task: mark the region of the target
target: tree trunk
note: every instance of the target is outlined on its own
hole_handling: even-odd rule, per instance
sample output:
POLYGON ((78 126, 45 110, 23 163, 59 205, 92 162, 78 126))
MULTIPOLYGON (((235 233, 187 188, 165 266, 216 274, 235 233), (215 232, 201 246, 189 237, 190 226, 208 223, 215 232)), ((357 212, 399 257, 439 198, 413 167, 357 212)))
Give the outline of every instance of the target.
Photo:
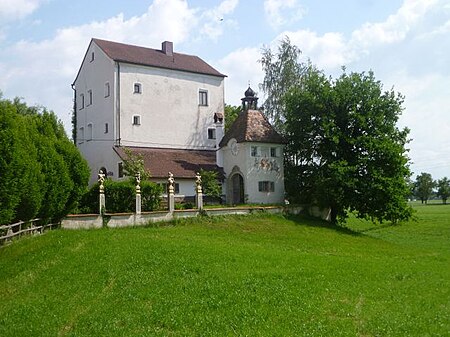
POLYGON ((331 209, 330 214, 331 222, 333 225, 337 225, 337 215, 338 213, 337 208, 332 206, 331 209))

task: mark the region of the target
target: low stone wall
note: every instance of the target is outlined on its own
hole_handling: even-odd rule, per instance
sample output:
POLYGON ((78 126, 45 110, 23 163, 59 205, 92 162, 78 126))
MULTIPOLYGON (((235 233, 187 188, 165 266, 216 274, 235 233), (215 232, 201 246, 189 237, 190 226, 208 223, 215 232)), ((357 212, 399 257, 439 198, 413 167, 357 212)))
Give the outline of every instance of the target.
MULTIPOLYGON (((61 227, 65 229, 85 229, 107 227, 114 228, 145 225, 149 223, 169 221, 178 218, 196 217, 199 213, 199 209, 191 209, 189 210, 176 210, 172 212, 165 211, 149 212, 144 212, 140 214, 130 213, 126 213, 106 214, 103 216, 96 214, 68 215, 61 223, 61 227)), ((317 207, 295 206, 284 207, 280 206, 252 206, 250 207, 235 207, 203 209, 206 214, 210 216, 229 215, 248 215, 259 211, 263 211, 272 214, 279 214, 285 212, 292 214, 298 214, 308 210, 308 214, 328 220, 328 210, 321 210, 317 207)))
POLYGON ((78 215, 68 215, 61 223, 61 228, 70 229, 80 229, 101 228, 103 225, 103 219, 101 215, 97 214, 80 214, 78 215))

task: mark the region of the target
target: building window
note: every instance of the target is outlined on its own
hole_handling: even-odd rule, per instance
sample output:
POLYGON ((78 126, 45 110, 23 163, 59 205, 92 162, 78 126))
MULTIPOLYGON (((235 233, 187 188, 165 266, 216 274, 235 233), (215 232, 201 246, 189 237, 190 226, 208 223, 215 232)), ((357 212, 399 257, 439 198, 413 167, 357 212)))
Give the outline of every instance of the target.
POLYGON ((216 139, 216 129, 212 128, 209 128, 208 131, 208 139, 216 139))
POLYGON ((137 94, 141 94, 142 92, 142 85, 139 83, 134 83, 134 93, 137 94))
POLYGON ((85 101, 84 94, 80 94, 80 102, 81 100, 80 105, 80 110, 84 108, 85 106, 85 101))
POLYGON ((93 104, 93 95, 92 90, 88 90, 88 104, 87 104, 88 106, 93 104))
POLYGON ((121 178, 124 176, 123 168, 123 164, 124 163, 120 162, 118 164, 118 177, 121 178))
POLYGON ((90 62, 93 62, 95 58, 95 55, 93 51, 91 54, 91 57, 90 62))
POLYGON ((141 123, 141 116, 139 115, 134 115, 133 118, 133 125, 140 125, 141 123))
POLYGON ((256 157, 258 154, 258 147, 256 146, 251 146, 251 155, 252 157, 256 157))
POLYGON ((93 137, 93 126, 91 123, 87 125, 87 133, 86 137, 87 136, 86 140, 89 141, 91 141, 93 137))
POLYGON ((205 90, 199 90, 199 105, 202 106, 208 106, 208 92, 205 90))
POLYGON ((79 128, 78 143, 81 144, 83 143, 85 139, 83 138, 85 137, 84 132, 84 127, 81 127, 79 128))
POLYGON ((258 182, 259 192, 274 192, 274 182, 272 181, 260 181, 258 182))
POLYGON ((107 134, 109 131, 109 127, 108 123, 105 123, 105 129, 104 133, 107 134))
POLYGON ((270 149, 270 156, 273 157, 277 157, 277 149, 278 148, 272 147, 270 149))
POLYGON ((105 84, 105 98, 110 96, 110 84, 111 83, 107 82, 105 84))

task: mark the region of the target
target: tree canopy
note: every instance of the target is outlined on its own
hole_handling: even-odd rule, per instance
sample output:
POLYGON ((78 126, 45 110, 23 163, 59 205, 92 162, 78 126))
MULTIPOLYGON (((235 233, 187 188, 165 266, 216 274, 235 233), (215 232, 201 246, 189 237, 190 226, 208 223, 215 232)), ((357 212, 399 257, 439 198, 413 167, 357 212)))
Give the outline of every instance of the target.
POLYGON ((29 107, 18 99, 12 101, 0 98, 0 223, 6 223, 19 220, 27 220, 37 217, 47 220, 52 219, 57 221, 73 210, 88 184, 89 172, 87 164, 75 146, 67 137, 63 127, 54 114, 41 107, 29 107))
POLYGON ((437 189, 438 187, 437 193, 438 197, 440 197, 445 205, 447 202, 447 200, 450 195, 450 180, 446 177, 443 178, 438 180, 437 183, 437 189))
POLYGON ((416 177, 415 185, 414 188, 416 197, 420 199, 422 203, 426 204, 431 195, 436 184, 432 177, 429 173, 422 172, 421 174, 416 177))
POLYGON ((242 109, 238 106, 234 106, 226 104, 225 105, 224 109, 225 117, 225 132, 227 132, 230 128, 233 123, 239 115, 242 109))
POLYGON ((280 42, 277 53, 273 52, 270 47, 263 47, 260 62, 265 75, 263 81, 260 85, 260 89, 265 93, 266 99, 263 104, 264 112, 277 130, 282 131, 286 117, 285 116, 285 107, 282 101, 285 94, 295 85, 300 85, 301 81, 306 70, 307 66, 299 60, 301 53, 300 49, 291 43, 288 37, 284 37, 280 42))
MULTIPOLYGON (((409 218, 413 213, 406 200, 409 191, 407 180, 410 176, 409 163, 405 146, 408 140, 409 129, 399 129, 396 124, 402 111, 403 97, 392 90, 384 91, 381 82, 376 80, 373 72, 349 73, 344 70, 341 76, 334 80, 323 73, 310 63, 298 65, 298 52, 291 52, 296 48, 291 46, 288 40, 282 40, 277 60, 269 59, 272 64, 268 69, 277 68, 288 54, 290 71, 286 70, 287 75, 282 72, 274 76, 266 72, 282 89, 280 94, 266 85, 268 100, 263 106, 275 106, 274 102, 280 106, 270 111, 268 116, 283 123, 282 131, 288 143, 285 149, 285 182, 287 195, 292 201, 300 203, 312 203, 330 209, 331 219, 334 223, 344 220, 353 211, 358 217, 381 221, 386 220, 397 221, 409 218), (276 95, 276 101, 269 96, 276 95)), ((264 50, 263 54, 273 55, 264 50)))

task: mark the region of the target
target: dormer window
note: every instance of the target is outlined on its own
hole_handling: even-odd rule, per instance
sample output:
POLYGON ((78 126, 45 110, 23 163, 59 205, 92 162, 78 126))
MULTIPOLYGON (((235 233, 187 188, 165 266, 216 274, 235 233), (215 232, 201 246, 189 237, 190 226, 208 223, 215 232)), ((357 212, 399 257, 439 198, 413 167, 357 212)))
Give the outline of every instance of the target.
POLYGON ((216 139, 216 129, 212 128, 209 128, 208 131, 208 139, 216 139))
POLYGON ((137 94, 141 94, 142 92, 142 85, 139 83, 134 83, 134 93, 137 94))

